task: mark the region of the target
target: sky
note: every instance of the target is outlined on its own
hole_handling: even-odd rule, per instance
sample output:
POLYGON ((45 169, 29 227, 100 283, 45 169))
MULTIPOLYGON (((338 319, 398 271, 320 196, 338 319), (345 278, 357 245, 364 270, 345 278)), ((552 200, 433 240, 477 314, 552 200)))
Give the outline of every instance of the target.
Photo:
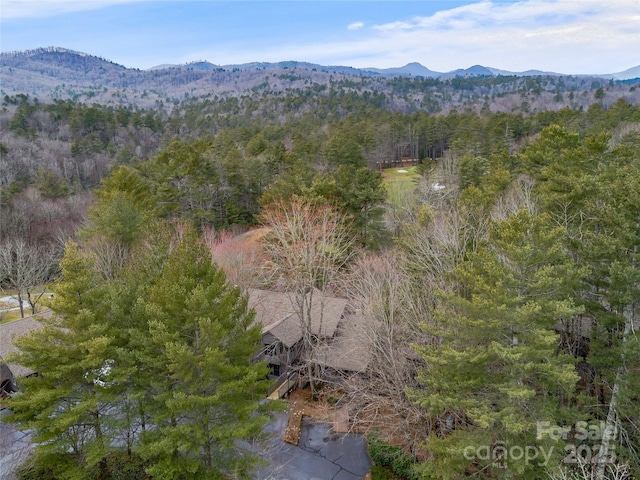
POLYGON ((443 72, 480 65, 512 71, 539 70, 570 74, 593 74, 616 73, 640 65, 640 0, 413 0, 299 1, 243 0, 216 1, 202 0, 0 0, 0 52, 17 51, 51 46, 62 47, 102 57, 130 68, 146 69, 163 64, 177 64, 205 60, 218 65, 295 60, 327 65, 390 68, 418 62, 434 71, 443 72))

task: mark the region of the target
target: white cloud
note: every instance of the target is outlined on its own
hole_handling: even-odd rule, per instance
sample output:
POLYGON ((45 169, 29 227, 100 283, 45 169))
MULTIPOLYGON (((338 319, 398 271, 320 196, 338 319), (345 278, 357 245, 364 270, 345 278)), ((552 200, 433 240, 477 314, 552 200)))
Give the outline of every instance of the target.
POLYGON ((133 3, 137 3, 151 0, 2 0, 2 17, 6 19, 36 17, 42 17, 51 16, 79 11, 86 11, 93 10, 113 5, 133 3))
POLYGON ((370 31, 371 36, 356 43, 337 43, 304 47, 305 57, 315 53, 318 64, 329 52, 334 60, 338 56, 350 65, 359 67, 376 66, 382 67, 399 66, 415 60, 434 70, 447 71, 477 64, 517 71, 533 68, 564 73, 605 73, 623 70, 639 63, 640 39, 640 3, 636 0, 603 1, 597 0, 527 0, 516 3, 495 3, 484 1, 438 12, 433 15, 400 20, 374 26, 370 31))
POLYGON ((398 21, 390 23, 381 25, 377 25, 372 28, 382 32, 391 32, 401 30, 409 30, 415 28, 415 24, 411 22, 401 21, 398 21))
MULTIPOLYGON (((217 64, 226 64, 259 61, 301 60, 323 64, 363 67, 395 67, 418 61, 430 69, 444 72, 477 64, 515 71, 536 69, 574 74, 583 73, 607 73, 623 71, 640 63, 640 0, 522 0, 515 2, 481 0, 426 16, 388 18, 388 22, 377 25, 356 21, 340 29, 338 36, 314 35, 317 40, 306 40, 301 36, 285 41, 279 39, 248 38, 239 43, 230 36, 229 41, 204 43, 188 47, 184 41, 180 48, 182 57, 205 58, 217 64), (356 37, 351 31, 359 31, 356 37)), ((2 4, 2 18, 54 15, 114 5, 158 0, 0 0, 2 4)), ((177 62, 166 58, 167 51, 156 53, 150 47, 148 54, 163 59, 156 63, 177 62)), ((113 58, 106 47, 101 55, 113 58)))

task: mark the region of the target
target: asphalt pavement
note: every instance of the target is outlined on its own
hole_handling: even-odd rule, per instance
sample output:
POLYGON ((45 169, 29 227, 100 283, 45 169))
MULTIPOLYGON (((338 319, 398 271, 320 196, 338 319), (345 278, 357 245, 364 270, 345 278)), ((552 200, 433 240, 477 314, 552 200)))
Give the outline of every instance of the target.
POLYGON ((10 424, 3 422, 3 416, 10 413, 6 410, 0 410, 0 480, 15 480, 14 470, 25 460, 32 447, 30 439, 30 433, 18 431, 10 424))
POLYGON ((365 437, 358 434, 342 434, 333 433, 330 424, 317 421, 309 417, 304 417, 301 436, 298 446, 290 445, 280 440, 288 421, 287 413, 276 413, 265 431, 272 437, 269 443, 259 455, 270 464, 260 468, 254 477, 257 480, 357 480, 364 479, 370 469, 371 463, 367 450, 365 437))
MULTIPOLYGON (((254 480, 363 480, 370 469, 371 463, 368 453, 364 436, 358 434, 332 433, 331 424, 317 421, 309 417, 303 417, 302 430, 298 446, 287 444, 281 438, 288 424, 288 414, 284 412, 277 412, 264 430, 270 439, 253 450, 265 461, 254 476, 254 480)), ((15 480, 14 470, 27 456, 32 446, 29 433, 16 431, 13 426, 2 421, 2 417, 8 410, 0 411, 0 480, 15 480)))

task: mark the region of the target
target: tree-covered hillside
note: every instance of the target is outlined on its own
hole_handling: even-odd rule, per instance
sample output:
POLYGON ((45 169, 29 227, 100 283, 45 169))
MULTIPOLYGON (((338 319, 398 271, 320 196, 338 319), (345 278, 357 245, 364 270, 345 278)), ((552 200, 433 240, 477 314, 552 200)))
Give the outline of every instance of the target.
POLYGON ((383 75, 379 72, 343 67, 330 67, 299 62, 257 63, 222 67, 203 62, 147 70, 129 69, 104 59, 83 53, 54 47, 19 52, 0 53, 0 73, 3 79, 0 91, 2 95, 28 94, 45 101, 73 99, 110 105, 133 105, 156 108, 196 97, 272 99, 318 96, 381 95, 386 108, 404 112, 424 110, 434 113, 464 106, 478 111, 485 108, 506 112, 520 109, 526 113, 565 107, 586 108, 592 103, 591 96, 597 91, 600 100, 611 103, 620 97, 636 103, 640 97, 628 89, 626 83, 609 76, 566 76, 555 74, 512 74, 507 72, 497 75, 487 68, 477 67, 433 76, 436 72, 423 76, 399 73, 383 75))

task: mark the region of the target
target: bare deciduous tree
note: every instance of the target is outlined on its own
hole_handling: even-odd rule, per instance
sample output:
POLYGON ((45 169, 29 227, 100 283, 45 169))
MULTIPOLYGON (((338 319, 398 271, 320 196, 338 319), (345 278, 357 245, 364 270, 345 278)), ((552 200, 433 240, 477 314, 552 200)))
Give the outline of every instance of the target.
POLYGON ((407 445, 421 445, 430 429, 425 423, 426 419, 422 410, 409 400, 406 391, 416 384, 414 379, 418 367, 423 361, 410 346, 426 335, 420 328, 420 322, 425 320, 424 306, 420 305, 420 295, 416 292, 410 292, 412 285, 410 277, 403 271, 401 258, 395 252, 385 252, 381 254, 371 254, 358 258, 352 266, 345 288, 350 294, 350 300, 364 320, 357 323, 357 341, 364 344, 369 355, 369 362, 364 373, 350 378, 343 387, 346 391, 350 416, 356 428, 366 430, 377 427, 386 436, 407 445))
POLYGON ((504 220, 514 215, 519 211, 525 209, 530 215, 535 215, 538 209, 534 195, 535 180, 531 177, 526 175, 521 175, 516 178, 504 192, 497 197, 491 216, 494 221, 499 221, 504 220))
POLYGON ((407 226, 401 240, 401 244, 406 253, 406 262, 408 266, 426 288, 432 290, 438 288, 447 289, 451 284, 445 281, 449 275, 468 253, 476 249, 478 244, 487 235, 489 223, 488 219, 481 216, 472 210, 457 209, 451 208, 433 209, 428 205, 424 205, 418 213, 419 220, 417 225, 407 226))
POLYGON ((36 314, 36 307, 43 295, 45 290, 43 287, 50 279, 58 260, 55 250, 48 245, 36 245, 28 244, 24 239, 8 239, 0 245, 0 278, 5 285, 16 291, 14 295, 20 306, 21 318, 25 317, 23 302, 27 301, 31 308, 32 314, 36 314))
POLYGON ((633 478, 630 470, 629 465, 621 463, 600 461, 597 465, 587 460, 582 459, 579 454, 575 457, 576 463, 570 468, 565 467, 556 472, 548 472, 549 480, 596 480, 600 479, 605 480, 630 480, 633 478))
POLYGON ((97 235, 86 240, 85 245, 88 254, 93 260, 96 271, 106 280, 114 278, 120 268, 122 268, 129 255, 129 248, 119 239, 113 240, 97 235))
POLYGON ((315 358, 316 351, 321 341, 320 336, 313 332, 323 331, 322 321, 324 300, 335 284, 337 277, 345 266, 354 257, 354 238, 350 230, 348 221, 345 215, 326 202, 310 200, 302 197, 294 197, 287 201, 273 202, 262 211, 262 222, 270 231, 263 239, 264 251, 268 259, 265 265, 272 273, 280 288, 292 293, 293 307, 300 318, 302 335, 302 352, 305 371, 313 393, 315 393, 315 372, 318 363, 315 358), (313 315, 320 315, 319 319, 315 319, 315 326, 313 315))

